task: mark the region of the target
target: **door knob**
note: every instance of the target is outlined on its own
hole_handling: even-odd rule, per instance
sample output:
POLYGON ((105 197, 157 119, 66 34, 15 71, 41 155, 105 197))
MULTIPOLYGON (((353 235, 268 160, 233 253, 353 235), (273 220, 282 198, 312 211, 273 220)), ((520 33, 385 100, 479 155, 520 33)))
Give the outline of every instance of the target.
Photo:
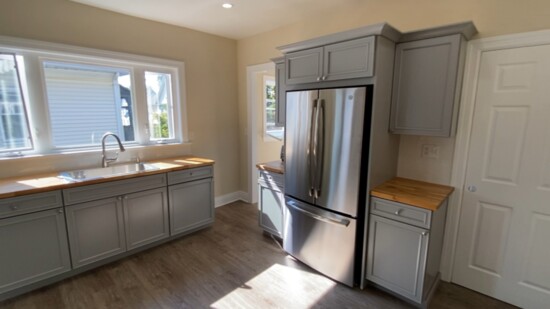
POLYGON ((471 192, 475 192, 477 191, 477 187, 473 185, 469 185, 467 188, 468 191, 471 192))

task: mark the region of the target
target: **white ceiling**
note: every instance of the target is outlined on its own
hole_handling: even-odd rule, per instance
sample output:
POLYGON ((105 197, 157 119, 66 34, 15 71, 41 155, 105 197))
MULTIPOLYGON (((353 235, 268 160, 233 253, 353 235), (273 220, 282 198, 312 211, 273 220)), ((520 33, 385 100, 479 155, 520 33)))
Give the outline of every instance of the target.
POLYGON ((193 29, 234 39, 240 39, 271 30, 286 25, 291 24, 308 17, 324 18, 323 14, 335 8, 359 2, 362 0, 115 0, 70 0, 80 3, 133 16, 193 29), (233 3, 233 9, 224 9, 221 5, 225 2, 233 3))

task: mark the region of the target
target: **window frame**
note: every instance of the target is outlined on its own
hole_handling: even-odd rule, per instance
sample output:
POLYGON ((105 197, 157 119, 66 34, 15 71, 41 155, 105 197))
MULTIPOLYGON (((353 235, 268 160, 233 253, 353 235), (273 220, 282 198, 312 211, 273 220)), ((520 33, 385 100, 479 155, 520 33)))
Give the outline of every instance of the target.
MULTIPOLYGON (((278 105, 278 102, 276 96, 276 83, 275 76, 269 75, 263 75, 262 80, 262 107, 263 129, 263 138, 264 142, 272 142, 276 141, 279 142, 284 140, 284 127, 275 125, 278 123, 274 122, 275 126, 281 129, 275 131, 282 131, 283 135, 280 139, 273 135, 269 133, 275 130, 268 131, 267 122, 267 103, 269 99, 267 98, 266 87, 269 83, 275 85, 275 99, 272 100, 278 105)), ((275 107, 275 113, 278 111, 275 107)))
MULTIPOLYGON (((63 63, 102 66, 124 69, 130 71, 133 115, 135 140, 123 143, 128 147, 137 147, 162 144, 184 144, 189 142, 187 128, 185 74, 185 64, 181 61, 172 60, 126 53, 95 49, 62 44, 2 36, 0 36, 0 51, 24 57, 24 72, 21 77, 26 76, 26 80, 21 82, 23 87, 22 91, 26 105, 31 139, 34 146, 33 150, 21 151, 19 156, 39 155, 61 153, 67 153, 77 151, 96 151, 101 149, 101 145, 83 146, 69 146, 55 147, 53 143, 44 67, 44 63, 50 61, 63 63), (149 133, 147 97, 145 83, 145 71, 170 74, 174 137, 170 139, 164 139, 160 142, 151 139, 149 133)), ((5 155, 0 152, 0 158, 5 155)))
POLYGON ((25 151, 34 151, 34 140, 31 132, 30 119, 29 120, 30 115, 29 111, 27 98, 24 94, 24 90, 27 84, 23 82, 26 77, 24 70, 25 67, 20 65, 19 62, 18 56, 16 53, 0 51, 0 54, 9 55, 13 56, 16 74, 17 76, 18 90, 22 105, 22 112, 24 116, 25 120, 25 127, 27 131, 27 139, 29 139, 29 146, 25 147, 6 150, 0 150, 0 156, 12 156, 17 153, 25 151), (22 66, 23 72, 21 69, 22 66))

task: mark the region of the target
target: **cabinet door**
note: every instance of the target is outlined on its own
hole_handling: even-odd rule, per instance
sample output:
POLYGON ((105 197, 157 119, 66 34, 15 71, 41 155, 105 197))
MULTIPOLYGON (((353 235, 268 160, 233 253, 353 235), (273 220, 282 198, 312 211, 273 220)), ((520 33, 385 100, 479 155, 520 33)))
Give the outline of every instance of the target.
POLYGON ((76 268, 126 251, 125 243, 124 226, 122 206, 122 200, 118 198, 110 198, 101 200, 74 205, 66 207, 67 223, 73 267, 76 268))
POLYGON ((390 129, 392 133, 405 134, 437 136, 447 137, 453 134, 456 117, 455 108, 455 100, 457 105, 459 92, 456 92, 458 79, 460 54, 461 34, 409 42, 398 44, 396 48, 390 129))
POLYGON ((323 80, 339 80, 343 79, 367 77, 373 76, 374 66, 374 55, 375 37, 368 37, 325 46, 324 51, 324 76, 323 80))
POLYGON ((276 124, 278 126, 284 126, 285 124, 286 99, 285 80, 285 66, 284 62, 276 64, 276 124))
POLYGON ((0 220, 0 266, 0 294, 62 273, 71 270, 65 223, 63 212, 63 208, 59 208, 0 220))
POLYGON ((168 187, 170 204, 170 229, 171 235, 175 235, 196 229, 202 226, 208 225, 214 222, 213 182, 211 178, 174 185, 168 187))
POLYGON ((407 298, 419 303, 422 301, 422 293, 428 240, 429 236, 427 230, 374 215, 370 215, 370 220, 368 249, 367 272, 367 279, 407 298))
POLYGON ((277 236, 282 237, 283 225, 283 218, 284 196, 279 190, 276 190, 267 186, 259 185, 259 225, 266 231, 277 236))
POLYGON ((169 236, 168 209, 166 187, 142 192, 125 195, 123 198, 123 205, 125 222, 126 242, 128 250, 160 240, 169 236))
POLYGON ((323 64, 322 66, 323 56, 323 47, 315 48, 289 53, 285 57, 285 65, 286 70, 285 78, 286 84, 291 84, 310 83, 319 81, 322 76, 323 64))

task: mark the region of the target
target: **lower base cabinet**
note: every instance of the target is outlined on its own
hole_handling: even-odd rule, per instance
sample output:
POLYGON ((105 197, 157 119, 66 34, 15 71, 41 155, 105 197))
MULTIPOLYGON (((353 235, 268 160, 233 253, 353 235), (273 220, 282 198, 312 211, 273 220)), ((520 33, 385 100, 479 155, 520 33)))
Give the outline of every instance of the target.
POLYGON ((0 293, 2 293, 64 273, 71 270, 64 215, 62 207, 8 218, 0 219, 0 293))
POLYGON ((203 179, 168 186, 170 205, 170 231, 171 235, 177 235, 197 228, 203 226, 208 225, 214 222, 214 202, 212 198, 213 186, 212 178, 203 179))
POLYGON ((426 307, 439 282, 439 271, 447 205, 446 199, 438 209, 434 211, 378 198, 371 198, 367 261, 367 280, 421 307, 426 307))
POLYGON ((129 250, 169 237, 169 221, 167 192, 166 188, 161 188, 125 195, 123 198, 123 208, 124 212, 127 250, 129 250))
POLYGON ((428 240, 429 236, 427 230, 381 217, 371 214, 369 223, 370 227, 370 249, 369 262, 371 265, 369 273, 369 279, 391 290, 416 302, 421 302, 428 240))
POLYGON ((73 267, 77 268, 159 240, 169 236, 168 219, 168 207, 165 187, 96 201, 67 206, 67 221, 73 267))
POLYGON ((16 296, 33 289, 87 270, 111 260, 125 256, 175 237, 211 225, 214 221, 214 194, 212 165, 81 186, 11 198, 0 199, 0 272, 0 301, 16 296))
POLYGON ((76 268, 122 253, 126 251, 122 202, 121 198, 114 197, 106 199, 73 205, 66 207, 67 219, 67 224, 73 267, 76 268))

